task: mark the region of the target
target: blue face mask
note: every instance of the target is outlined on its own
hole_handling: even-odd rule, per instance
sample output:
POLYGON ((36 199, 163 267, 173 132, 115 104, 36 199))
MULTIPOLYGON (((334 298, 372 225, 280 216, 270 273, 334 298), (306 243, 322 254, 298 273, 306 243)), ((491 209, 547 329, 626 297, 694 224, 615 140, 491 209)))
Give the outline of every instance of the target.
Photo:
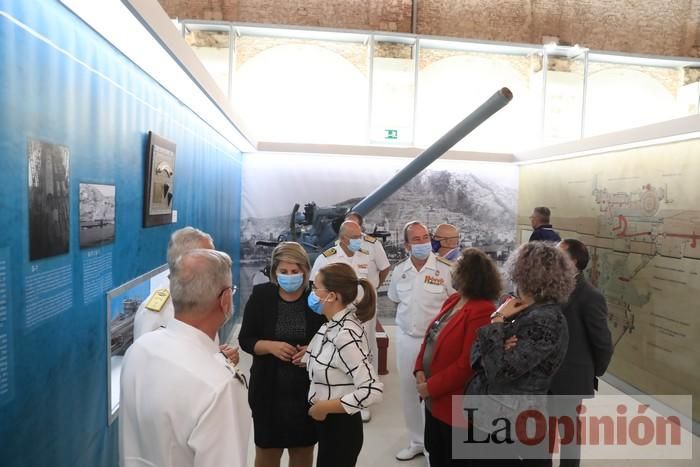
POLYGON ((297 274, 277 274, 277 281, 280 287, 286 292, 290 293, 298 290, 302 285, 304 280, 304 276, 301 272, 297 274))
POLYGON ((441 241, 433 239, 431 239, 432 252, 437 253, 441 247, 441 241))
POLYGON ((362 243, 362 238, 354 239, 350 238, 348 242, 348 249, 351 251, 356 252, 360 250, 362 243))
POLYGON ((313 290, 308 296, 307 303, 310 309, 314 312, 320 315, 322 314, 322 303, 319 298, 313 290))
POLYGON ((432 251, 432 246, 430 242, 418 244, 411 244, 411 255, 420 260, 424 260, 429 256, 432 251))

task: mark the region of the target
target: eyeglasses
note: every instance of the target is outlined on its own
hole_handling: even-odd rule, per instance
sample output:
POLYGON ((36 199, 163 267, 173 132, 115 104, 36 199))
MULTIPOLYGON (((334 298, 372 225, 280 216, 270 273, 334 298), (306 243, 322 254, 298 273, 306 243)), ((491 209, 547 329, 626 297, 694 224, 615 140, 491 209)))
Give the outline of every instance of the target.
POLYGON ((439 240, 439 241, 443 240, 454 239, 458 239, 459 237, 460 236, 456 236, 446 237, 433 235, 435 236, 431 237, 435 240, 439 240))
POLYGON ((236 285, 232 285, 224 288, 219 293, 217 298, 220 299, 223 294, 226 290, 231 289, 232 293, 232 296, 236 294, 237 290, 237 286, 236 285))
POLYGON ((328 289, 323 288, 319 288, 314 284, 312 283, 311 287, 313 291, 321 290, 328 291, 328 289))

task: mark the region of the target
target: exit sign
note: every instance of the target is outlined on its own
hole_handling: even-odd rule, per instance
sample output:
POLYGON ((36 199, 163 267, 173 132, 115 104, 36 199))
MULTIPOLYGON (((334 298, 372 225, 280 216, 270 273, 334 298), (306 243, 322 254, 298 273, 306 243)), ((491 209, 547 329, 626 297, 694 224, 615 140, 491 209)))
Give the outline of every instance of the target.
POLYGON ((394 129, 385 129, 385 139, 391 140, 395 140, 398 139, 398 130, 394 129))

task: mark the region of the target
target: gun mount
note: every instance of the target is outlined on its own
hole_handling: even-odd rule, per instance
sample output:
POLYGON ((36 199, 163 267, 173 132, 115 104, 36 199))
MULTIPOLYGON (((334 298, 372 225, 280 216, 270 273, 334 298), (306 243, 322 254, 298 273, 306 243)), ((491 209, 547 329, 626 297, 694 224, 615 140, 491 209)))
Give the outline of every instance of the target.
MULTIPOLYGON (((375 190, 357 203, 350 209, 338 206, 320 207, 313 202, 304 205, 303 212, 299 212, 299 204, 295 204, 290 217, 289 230, 279 235, 276 242, 261 241, 255 243, 259 245, 273 246, 282 241, 295 241, 301 244, 308 252, 312 262, 318 254, 331 246, 337 237, 339 227, 347 213, 352 210, 365 216, 441 156, 472 131, 511 101, 513 96, 509 88, 502 88, 487 100, 473 112, 415 158, 405 167, 375 190)), ((385 232, 373 232, 379 238, 386 236, 385 232)))

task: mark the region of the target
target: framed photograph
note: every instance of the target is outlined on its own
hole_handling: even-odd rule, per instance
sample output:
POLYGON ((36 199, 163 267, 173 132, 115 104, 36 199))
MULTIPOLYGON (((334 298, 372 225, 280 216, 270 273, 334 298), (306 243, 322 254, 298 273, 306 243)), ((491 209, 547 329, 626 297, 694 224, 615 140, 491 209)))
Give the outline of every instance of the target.
POLYGON ((115 185, 79 183, 80 248, 94 247, 114 242, 115 233, 115 185))
POLYGON ((146 161, 144 197, 144 227, 168 224, 172 222, 172 218, 174 191, 176 144, 149 131, 148 145, 146 161))
POLYGON ((134 340, 134 319, 139 306, 155 290, 162 287, 168 279, 169 270, 165 264, 129 281, 112 290, 107 293, 107 341, 108 348, 106 354, 108 358, 107 373, 108 383, 107 387, 108 415, 109 424, 111 424, 117 416, 120 399, 120 378, 122 361, 125 353, 134 340))
POLYGON ((68 253, 69 249, 69 151, 68 147, 37 140, 29 139, 27 148, 28 162, 29 215, 29 256, 32 261, 68 253))

